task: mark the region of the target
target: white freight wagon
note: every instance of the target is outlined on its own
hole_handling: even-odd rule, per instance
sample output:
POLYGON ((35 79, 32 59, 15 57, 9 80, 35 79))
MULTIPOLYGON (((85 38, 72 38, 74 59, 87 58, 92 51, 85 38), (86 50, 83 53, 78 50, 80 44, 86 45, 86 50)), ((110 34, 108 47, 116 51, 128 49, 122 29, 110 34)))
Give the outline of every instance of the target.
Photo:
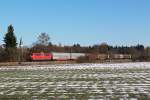
POLYGON ((73 60, 77 59, 82 56, 86 56, 85 55, 84 53, 71 53, 71 59, 75 59, 73 60))
POLYGON ((53 60, 75 60, 79 57, 81 56, 85 56, 85 54, 83 53, 58 53, 54 52, 52 53, 53 57, 53 60))

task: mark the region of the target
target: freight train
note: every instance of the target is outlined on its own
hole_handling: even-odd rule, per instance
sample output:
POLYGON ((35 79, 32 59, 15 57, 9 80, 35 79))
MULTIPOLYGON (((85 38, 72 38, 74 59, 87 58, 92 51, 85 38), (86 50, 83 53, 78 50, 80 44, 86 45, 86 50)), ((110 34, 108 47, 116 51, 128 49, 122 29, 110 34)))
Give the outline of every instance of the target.
POLYGON ((30 57, 32 61, 39 61, 54 60, 60 61, 71 60, 75 60, 79 58, 77 57, 85 56, 85 54, 83 53, 56 53, 54 52, 50 53, 46 53, 40 52, 42 53, 32 53, 32 55, 30 57))
MULTIPOLYGON (((80 57, 84 57, 89 55, 90 54, 80 53, 58 53, 54 52, 50 53, 46 53, 40 52, 42 53, 32 53, 30 57, 32 61, 53 61, 51 60, 59 61, 74 60, 76 60, 80 57)), ((94 56, 96 57, 95 58, 98 60, 102 60, 113 59, 130 59, 133 57, 129 54, 110 54, 112 55, 106 54, 98 54, 94 56)), ((92 55, 91 53, 90 55, 92 55)))

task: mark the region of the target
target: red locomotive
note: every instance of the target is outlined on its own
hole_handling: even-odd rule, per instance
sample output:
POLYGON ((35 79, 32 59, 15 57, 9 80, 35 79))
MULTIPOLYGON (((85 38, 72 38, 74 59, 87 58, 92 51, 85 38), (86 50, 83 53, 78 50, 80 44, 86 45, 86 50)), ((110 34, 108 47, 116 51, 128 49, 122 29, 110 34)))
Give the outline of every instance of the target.
POLYGON ((42 61, 45 60, 43 61, 48 60, 52 60, 53 57, 51 53, 46 53, 40 52, 42 53, 32 53, 31 58, 31 60, 36 61, 42 61))

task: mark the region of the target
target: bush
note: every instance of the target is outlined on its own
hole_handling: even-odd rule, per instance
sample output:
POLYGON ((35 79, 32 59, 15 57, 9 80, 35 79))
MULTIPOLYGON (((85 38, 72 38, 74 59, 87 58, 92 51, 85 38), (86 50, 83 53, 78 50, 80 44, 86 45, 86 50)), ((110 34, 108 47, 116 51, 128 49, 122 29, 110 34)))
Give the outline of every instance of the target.
POLYGON ((77 59, 76 62, 79 63, 88 63, 95 62, 96 61, 96 57, 93 55, 85 55, 87 56, 82 56, 77 59))

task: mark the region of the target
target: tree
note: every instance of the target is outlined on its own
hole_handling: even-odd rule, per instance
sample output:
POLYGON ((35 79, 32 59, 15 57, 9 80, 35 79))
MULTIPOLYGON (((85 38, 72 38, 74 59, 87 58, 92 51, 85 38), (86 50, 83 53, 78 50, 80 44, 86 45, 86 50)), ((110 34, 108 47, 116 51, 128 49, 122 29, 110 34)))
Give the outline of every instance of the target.
POLYGON ((6 49, 11 48, 16 48, 17 46, 17 40, 14 34, 14 29, 12 25, 9 25, 8 28, 7 33, 5 35, 4 40, 4 44, 5 42, 4 46, 6 49))
POLYGON ((49 35, 45 33, 42 33, 38 36, 37 41, 37 42, 33 44, 32 48, 30 48, 30 53, 37 52, 50 52, 50 48, 48 48, 50 43, 49 41, 50 39, 49 35))
POLYGON ((107 43, 102 43, 101 45, 100 43, 99 49, 99 53, 102 53, 107 54, 109 49, 109 45, 108 47, 107 43))
POLYGON ((8 62, 9 61, 16 61, 18 59, 17 44, 17 40, 14 33, 14 29, 12 25, 9 25, 8 28, 7 32, 4 37, 4 44, 5 52, 5 56, 8 62))
POLYGON ((139 44, 136 46, 135 47, 138 51, 143 52, 144 50, 144 46, 139 44))
POLYGON ((38 39, 37 43, 45 46, 48 46, 50 38, 48 34, 44 33, 41 33, 38 37, 38 39))

